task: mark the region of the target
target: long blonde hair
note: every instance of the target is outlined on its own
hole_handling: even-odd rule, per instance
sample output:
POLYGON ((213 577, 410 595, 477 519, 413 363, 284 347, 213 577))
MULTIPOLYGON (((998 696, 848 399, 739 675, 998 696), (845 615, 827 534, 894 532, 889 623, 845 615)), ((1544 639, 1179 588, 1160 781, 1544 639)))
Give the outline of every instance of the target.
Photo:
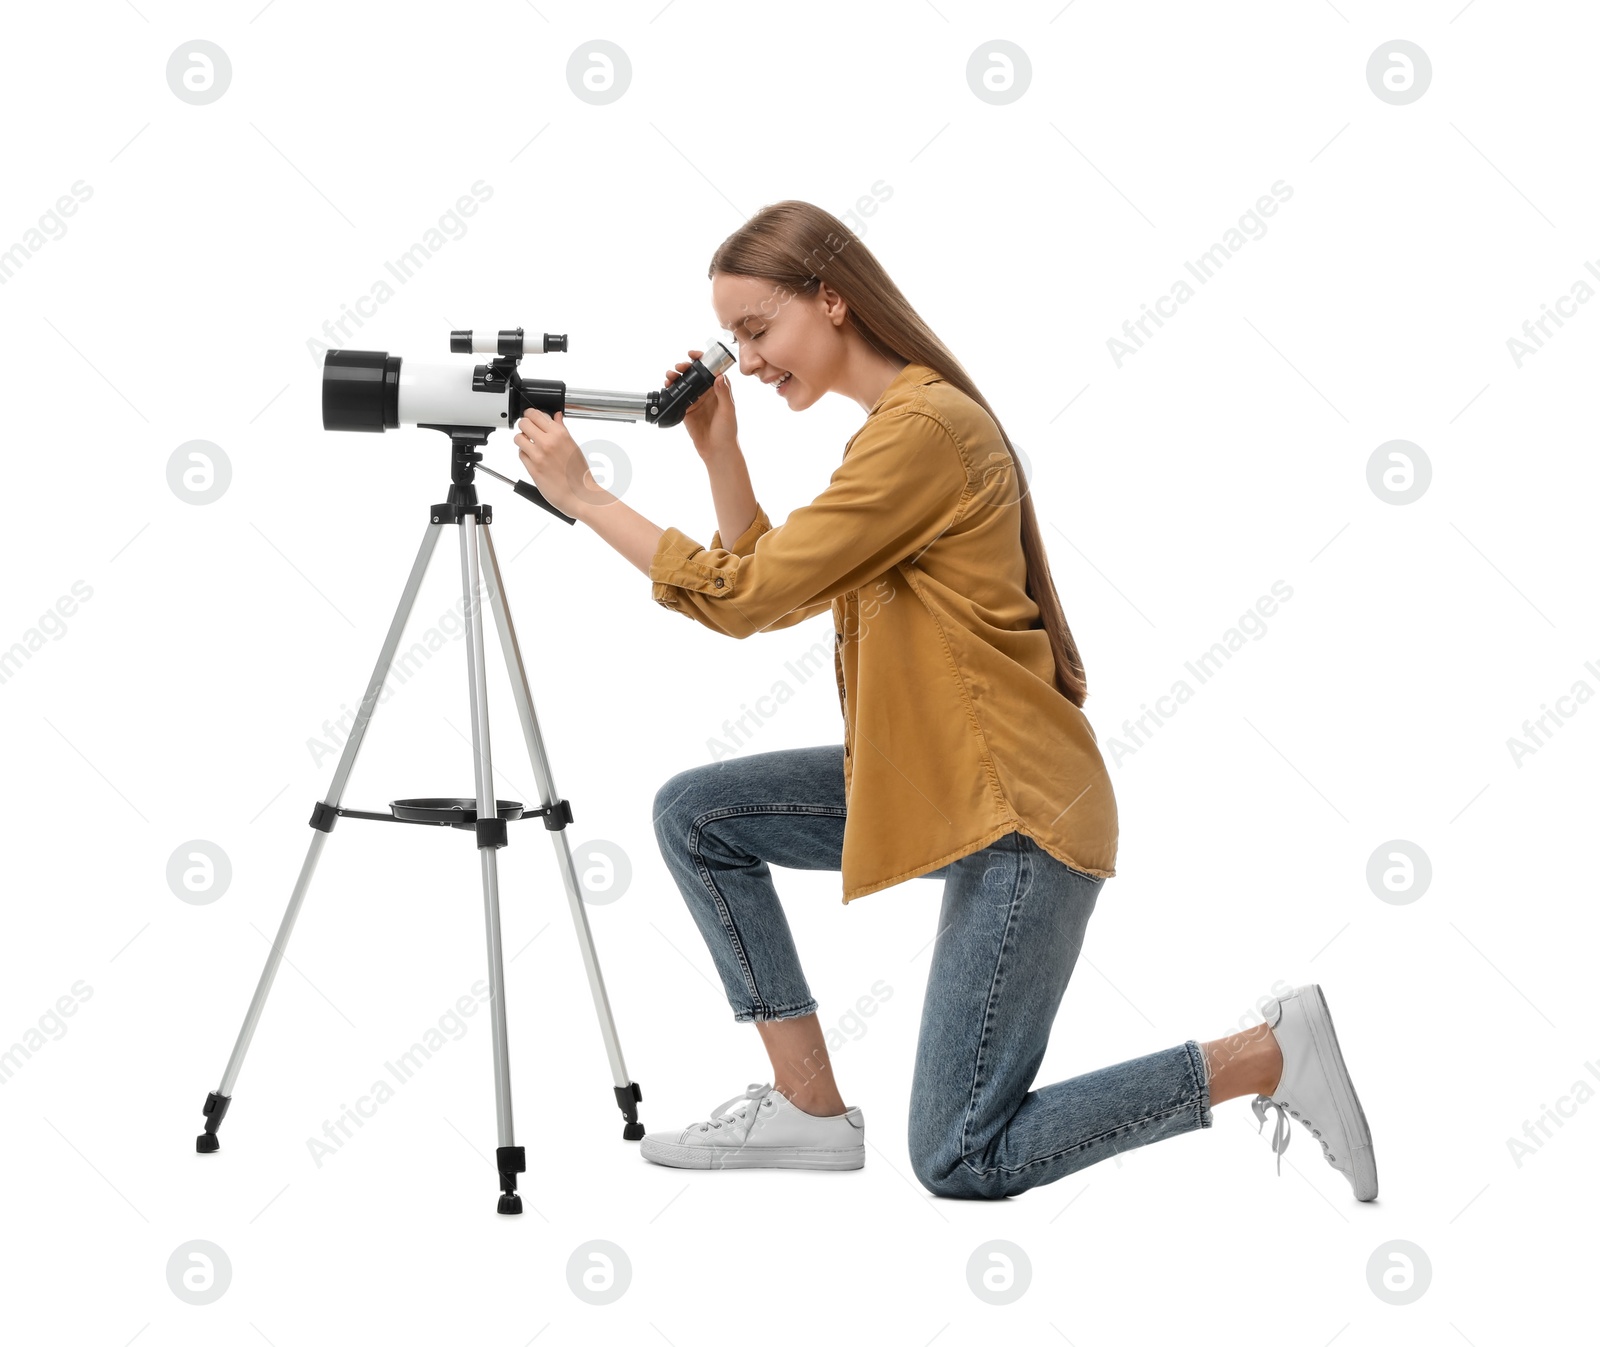
POLYGON ((1085 671, 1050 572, 1033 505, 1010 440, 999 420, 960 363, 920 317, 867 246, 834 215, 806 201, 786 200, 762 208, 718 246, 711 260, 707 278, 723 273, 764 280, 798 296, 815 296, 823 280, 845 300, 853 329, 874 349, 885 356, 926 365, 981 406, 993 420, 1005 444, 1021 494, 1021 542, 1026 564, 1026 592, 1038 607, 1054 654, 1056 688, 1081 709, 1087 695, 1085 671))

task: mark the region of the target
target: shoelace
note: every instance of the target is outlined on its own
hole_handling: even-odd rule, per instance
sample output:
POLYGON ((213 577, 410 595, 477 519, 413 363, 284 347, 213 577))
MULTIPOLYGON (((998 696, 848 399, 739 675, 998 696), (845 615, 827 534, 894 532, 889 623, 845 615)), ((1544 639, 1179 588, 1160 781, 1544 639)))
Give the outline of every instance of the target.
POLYGON ((699 1125, 699 1130, 703 1132, 726 1125, 743 1141, 747 1139, 750 1131, 767 1096, 773 1089, 772 1083, 751 1083, 746 1091, 725 1101, 714 1110, 709 1121, 699 1125), (749 1101, 749 1106, 737 1114, 727 1115, 727 1109, 742 1101, 749 1101), (738 1130, 742 1122, 744 1128, 738 1130))
POLYGON ((1251 1102, 1251 1108, 1258 1120, 1258 1133, 1264 1126, 1266 1111, 1269 1107, 1276 1110, 1277 1115, 1271 1149, 1277 1158, 1276 1171, 1281 1178, 1281 1161, 1290 1141, 1291 1131, 1288 1119, 1291 1115, 1307 1126, 1321 1146, 1326 1160, 1336 1167, 1333 1156, 1319 1130, 1309 1119, 1290 1109, 1286 1113, 1285 1106, 1277 1100, 1264 1095, 1257 1095, 1251 1102))

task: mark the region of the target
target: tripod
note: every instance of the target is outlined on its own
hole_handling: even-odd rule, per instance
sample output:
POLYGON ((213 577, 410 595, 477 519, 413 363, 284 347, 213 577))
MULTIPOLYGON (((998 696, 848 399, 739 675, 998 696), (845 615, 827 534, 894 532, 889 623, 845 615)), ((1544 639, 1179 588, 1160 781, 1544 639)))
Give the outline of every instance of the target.
POLYGON ((640 1140, 645 1132, 635 1109, 643 1094, 626 1070, 589 927, 565 828, 574 820, 569 802, 558 797, 537 720, 490 532, 491 506, 478 503, 472 475, 489 430, 439 426, 451 435, 452 483, 446 503, 430 506, 430 520, 325 800, 316 803, 309 822, 314 834, 220 1085, 204 1101, 205 1129, 195 1140, 198 1153, 218 1151, 218 1130, 231 1102, 233 1089, 326 840, 339 816, 473 830, 480 860, 487 933, 497 1131, 496 1163, 501 1189, 497 1211, 517 1215, 523 1210, 516 1175, 525 1171, 525 1148, 515 1144, 508 1053, 496 851, 507 844, 507 821, 541 816, 553 840, 613 1076, 616 1101, 625 1118, 624 1140, 640 1140), (339 803, 441 532, 448 525, 458 526, 465 612, 476 799, 433 798, 392 801, 389 814, 343 808, 339 803), (486 586, 542 805, 535 809, 496 799, 491 761, 484 646, 479 599, 480 573, 486 586))

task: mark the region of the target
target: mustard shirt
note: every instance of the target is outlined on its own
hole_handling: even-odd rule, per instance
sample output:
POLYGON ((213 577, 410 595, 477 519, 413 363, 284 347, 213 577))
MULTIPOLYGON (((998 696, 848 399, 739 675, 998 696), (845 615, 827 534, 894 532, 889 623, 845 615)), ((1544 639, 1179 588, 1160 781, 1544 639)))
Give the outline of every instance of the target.
POLYGON ((943 866, 1017 829, 1065 864, 1093 876, 1113 876, 1119 829, 1113 789, 1090 722, 1055 686, 1052 651, 1035 602, 1026 593, 1019 489, 999 431, 982 407, 927 366, 913 361, 893 379, 854 435, 823 493, 774 529, 760 505, 753 523, 727 548, 714 532, 709 549, 672 526, 665 530, 650 563, 651 596, 660 604, 735 639, 788 627, 831 608, 836 676, 845 724, 843 761, 847 807, 841 866, 844 903, 943 866))

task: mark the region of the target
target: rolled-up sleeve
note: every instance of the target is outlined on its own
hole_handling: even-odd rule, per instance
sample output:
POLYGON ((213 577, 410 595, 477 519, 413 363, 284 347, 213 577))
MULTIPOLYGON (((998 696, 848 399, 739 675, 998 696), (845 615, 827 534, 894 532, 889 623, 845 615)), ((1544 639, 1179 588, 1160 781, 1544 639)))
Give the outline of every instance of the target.
POLYGON ((705 547, 673 526, 665 529, 651 560, 649 573, 654 601, 735 639, 791 625, 828 607, 836 596, 860 587, 926 547, 958 521, 971 495, 967 461, 946 427, 924 411, 908 410, 868 420, 852 439, 827 488, 813 502, 792 512, 782 526, 771 528, 762 510, 733 548, 705 547), (742 556, 736 549, 755 533, 750 551, 742 556))
MULTIPOLYGON (((757 539, 771 529, 771 522, 758 501, 756 514, 752 522, 732 544, 726 545, 726 549, 740 556, 748 556, 753 551, 757 539)), ((724 549, 724 545, 721 539, 720 530, 715 530, 711 536, 710 550, 724 549)))

